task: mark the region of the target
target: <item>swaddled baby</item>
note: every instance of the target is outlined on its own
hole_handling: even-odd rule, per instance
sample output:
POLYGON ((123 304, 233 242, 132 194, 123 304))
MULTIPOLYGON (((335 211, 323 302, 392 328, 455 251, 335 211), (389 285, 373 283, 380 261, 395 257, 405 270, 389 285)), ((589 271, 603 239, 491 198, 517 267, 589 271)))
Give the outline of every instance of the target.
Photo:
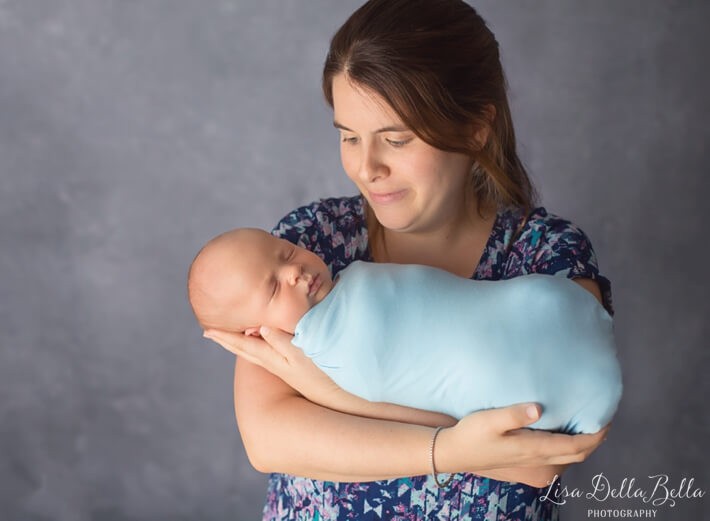
POLYGON ((611 317, 590 293, 567 278, 544 275, 529 275, 502 281, 474 281, 426 266, 354 262, 339 274, 334 284, 326 266, 316 254, 257 229, 237 229, 216 237, 202 249, 191 266, 188 284, 191 305, 202 327, 256 335, 261 325, 294 333, 294 341, 340 388, 371 401, 388 402, 448 414, 459 419, 473 411, 525 402, 541 403, 542 415, 532 428, 578 433, 594 433, 610 421, 623 391, 613 338, 611 317))

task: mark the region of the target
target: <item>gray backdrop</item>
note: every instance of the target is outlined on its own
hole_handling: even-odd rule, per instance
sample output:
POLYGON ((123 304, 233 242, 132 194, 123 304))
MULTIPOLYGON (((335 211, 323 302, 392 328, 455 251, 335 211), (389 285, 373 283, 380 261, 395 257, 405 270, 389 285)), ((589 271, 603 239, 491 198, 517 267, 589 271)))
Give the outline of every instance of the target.
MULTIPOLYGON (((256 519, 260 513, 267 479, 248 465, 235 425, 231 397, 233 356, 202 339, 185 300, 185 270, 200 245, 216 233, 238 225, 269 227, 291 208, 320 197, 355 193, 339 166, 337 138, 319 88, 320 72, 330 36, 360 1, 190 1, 0 0, 0 353, 0 518, 12 520, 67 520, 256 519)), ((590 491, 592 477, 602 471, 618 488, 623 477, 636 478, 636 487, 652 488, 647 476, 665 472, 676 489, 682 478, 695 478, 692 488, 708 489, 708 339, 706 200, 708 91, 707 1, 498 2, 487 0, 477 4, 501 42, 522 154, 550 210, 578 223, 592 239, 602 270, 613 281, 617 333, 626 384, 625 396, 609 440, 587 463, 568 471, 566 485, 590 491)), ((572 497, 564 508, 565 520, 587 519, 589 508, 650 508, 638 499, 597 500, 572 497)), ((707 519, 707 497, 658 506, 657 519, 707 519)))

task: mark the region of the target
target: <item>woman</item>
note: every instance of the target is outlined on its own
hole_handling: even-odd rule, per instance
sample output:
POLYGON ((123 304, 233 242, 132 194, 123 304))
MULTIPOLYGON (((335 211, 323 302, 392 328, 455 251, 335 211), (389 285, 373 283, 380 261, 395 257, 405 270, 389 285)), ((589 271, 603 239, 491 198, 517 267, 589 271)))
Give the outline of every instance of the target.
MULTIPOLYGON (((609 282, 599 275, 590 242, 577 227, 534 206, 535 192, 518 156, 496 39, 472 7, 459 0, 371 0, 355 12, 334 36, 324 69, 323 88, 341 136, 341 156, 344 169, 362 196, 322 200, 289 213, 274 229, 274 233, 320 254, 334 275, 354 260, 432 265, 466 277, 497 280, 534 272, 568 276, 590 291, 611 311, 609 282)), ((239 356, 235 374, 235 412, 248 457, 257 470, 272 472, 263 519, 450 519, 558 519, 555 504, 539 500, 548 482, 568 464, 583 461, 603 440, 607 430, 591 435, 568 436, 521 429, 538 418, 540 410, 529 403, 471 414, 458 422, 444 415, 384 404, 371 404, 365 413, 358 403, 331 400, 332 382, 326 381, 283 332, 262 330, 262 339, 209 330, 205 334, 239 356)))

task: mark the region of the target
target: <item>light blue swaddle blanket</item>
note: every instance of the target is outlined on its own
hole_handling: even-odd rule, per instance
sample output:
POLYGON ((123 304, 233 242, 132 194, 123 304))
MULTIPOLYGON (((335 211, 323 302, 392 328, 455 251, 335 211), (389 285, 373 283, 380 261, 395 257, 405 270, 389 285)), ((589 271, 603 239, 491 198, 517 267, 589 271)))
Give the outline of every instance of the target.
POLYGON ((370 401, 388 402, 443 413, 460 418, 474 411, 525 402, 540 402, 544 414, 530 427, 574 433, 595 433, 612 419, 622 393, 621 373, 616 354, 610 315, 589 292, 567 278, 534 274, 501 281, 477 281, 461 278, 439 269, 423 266, 355 262, 341 272, 331 292, 300 319, 292 341, 343 389, 370 401))

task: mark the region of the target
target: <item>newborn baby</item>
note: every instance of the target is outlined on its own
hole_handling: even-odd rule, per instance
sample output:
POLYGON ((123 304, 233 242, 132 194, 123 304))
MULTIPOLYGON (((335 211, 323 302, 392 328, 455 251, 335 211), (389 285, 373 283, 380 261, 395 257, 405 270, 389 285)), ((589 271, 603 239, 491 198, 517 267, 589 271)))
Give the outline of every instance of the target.
POLYGON ((573 433, 597 432, 612 419, 622 392, 621 376, 613 339, 611 317, 590 293, 569 279, 545 275, 530 275, 502 281, 474 281, 426 266, 355 262, 339 274, 334 285, 325 264, 316 254, 257 229, 237 229, 216 237, 199 252, 191 267, 188 282, 189 298, 201 327, 257 335, 261 325, 294 333, 293 342, 343 389, 370 401, 387 402, 446 413, 459 419, 473 411, 525 402, 541 403, 542 417, 530 427, 573 433))

